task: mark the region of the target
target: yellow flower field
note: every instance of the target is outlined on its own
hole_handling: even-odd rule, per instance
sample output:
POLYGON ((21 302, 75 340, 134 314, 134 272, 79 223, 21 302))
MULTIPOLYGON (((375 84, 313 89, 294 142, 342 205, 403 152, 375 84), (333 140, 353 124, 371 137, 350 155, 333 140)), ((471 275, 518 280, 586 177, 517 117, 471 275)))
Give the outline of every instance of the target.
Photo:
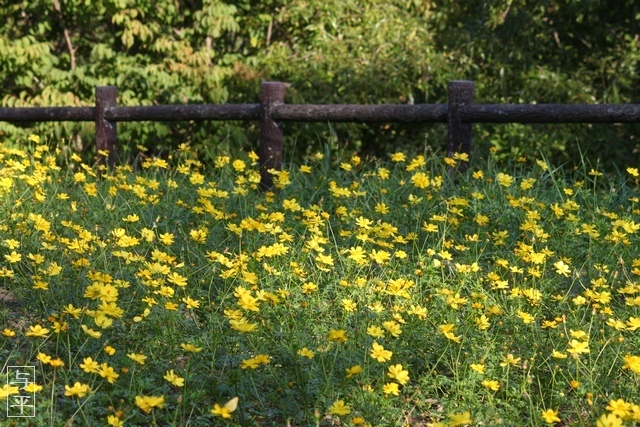
POLYGON ((36 425, 112 425, 346 425, 366 426, 563 425, 631 426, 640 421, 640 199, 638 170, 630 168, 614 176, 584 163, 569 173, 541 159, 475 159, 468 172, 451 174, 465 156, 446 159, 429 152, 414 157, 398 152, 383 160, 339 159, 334 170, 321 154, 312 155, 305 164, 274 171, 275 189, 261 194, 256 153, 219 156, 206 167, 184 144, 165 159, 153 158, 111 172, 83 163, 78 155, 49 148, 34 137, 22 148, 6 143, 0 146, 0 290, 2 298, 0 352, 4 366, 35 366, 35 381, 22 389, 1 379, 0 398, 36 394, 36 425))

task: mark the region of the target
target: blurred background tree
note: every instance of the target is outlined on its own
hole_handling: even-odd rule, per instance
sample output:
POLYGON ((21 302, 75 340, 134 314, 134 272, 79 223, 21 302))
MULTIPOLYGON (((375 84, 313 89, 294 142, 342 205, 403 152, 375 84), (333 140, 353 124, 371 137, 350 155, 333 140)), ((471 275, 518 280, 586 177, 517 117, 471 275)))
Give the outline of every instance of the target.
MULTIPOLYGON (((152 0, 0 0, 0 76, 4 83, 0 96, 1 107, 66 105, 73 106, 94 105, 95 85, 117 85, 120 105, 144 105, 178 103, 258 103, 260 81, 273 80, 289 82, 286 101, 292 103, 447 103, 447 85, 453 79, 475 80, 477 103, 640 103, 638 78, 640 5, 634 0, 609 1, 441 0, 292 0, 288 1, 152 0)), ((497 146, 504 155, 539 157, 540 150, 558 164, 584 153, 593 162, 639 165, 638 125, 474 125, 475 142, 481 151, 497 146)), ((305 154, 329 147, 335 152, 383 155, 398 149, 414 152, 444 146, 444 125, 377 125, 286 123, 285 159, 299 161, 305 154)), ((119 123, 118 137, 125 153, 131 156, 145 149, 158 156, 181 143, 191 143, 205 160, 220 152, 256 148, 258 136, 256 123, 240 122, 119 123)), ((32 132, 90 154, 94 152, 94 127, 92 123, 37 123, 29 127, 0 122, 1 137, 6 140, 24 139, 32 132)))

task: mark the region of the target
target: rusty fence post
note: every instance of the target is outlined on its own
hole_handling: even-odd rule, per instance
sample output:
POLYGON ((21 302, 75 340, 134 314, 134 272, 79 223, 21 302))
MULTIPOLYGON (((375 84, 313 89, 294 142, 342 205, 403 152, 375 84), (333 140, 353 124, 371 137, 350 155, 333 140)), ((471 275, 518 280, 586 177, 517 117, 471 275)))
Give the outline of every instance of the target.
POLYGON ((261 87, 260 128, 260 142, 259 157, 261 180, 261 190, 267 190, 273 187, 273 176, 267 171, 271 169, 281 170, 282 164, 283 133, 276 123, 272 120, 270 111, 272 106, 284 103, 285 88, 285 84, 281 82, 263 82, 261 87))
POLYGON ((95 113, 96 135, 96 145, 98 153, 98 164, 105 164, 105 157, 99 153, 103 150, 108 150, 108 155, 106 159, 107 164, 110 169, 114 168, 116 161, 116 152, 117 148, 116 141, 117 136, 116 131, 116 122, 106 120, 104 117, 105 109, 116 106, 117 100, 117 87, 113 86, 100 86, 96 88, 96 106, 95 113))
MULTIPOLYGON (((474 104, 475 88, 475 84, 473 81, 461 80, 455 80, 450 82, 449 87, 449 93, 448 116, 447 121, 448 125, 447 140, 448 144, 447 157, 452 157, 455 152, 460 152, 465 153, 470 156, 472 137, 472 123, 462 123, 459 112, 461 107, 474 104)), ((467 169, 469 164, 468 162, 461 162, 460 167, 463 171, 467 169)))

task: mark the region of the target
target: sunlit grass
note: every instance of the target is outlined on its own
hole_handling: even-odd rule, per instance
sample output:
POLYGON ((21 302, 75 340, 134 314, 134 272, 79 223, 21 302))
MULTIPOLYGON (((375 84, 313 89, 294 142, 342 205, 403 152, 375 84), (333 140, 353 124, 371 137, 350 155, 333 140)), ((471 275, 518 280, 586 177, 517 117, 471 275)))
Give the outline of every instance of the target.
MULTIPOLYGON (((81 425, 286 425, 534 425, 631 425, 640 420, 640 318, 639 191, 638 170, 630 169, 615 179, 585 163, 569 174, 542 158, 501 163, 478 159, 454 180, 444 159, 429 152, 411 159, 400 152, 378 162, 355 157, 341 160, 338 170, 330 170, 321 153, 275 174, 275 191, 261 194, 255 154, 218 158, 207 168, 184 145, 167 159, 147 159, 136 174, 126 165, 100 177, 76 155, 64 159, 33 138, 27 150, 0 147, 0 225, 2 298, 0 352, 4 365, 36 365, 37 424, 62 426, 72 418, 81 425)), ((1 397, 17 392, 2 380, 1 397)))

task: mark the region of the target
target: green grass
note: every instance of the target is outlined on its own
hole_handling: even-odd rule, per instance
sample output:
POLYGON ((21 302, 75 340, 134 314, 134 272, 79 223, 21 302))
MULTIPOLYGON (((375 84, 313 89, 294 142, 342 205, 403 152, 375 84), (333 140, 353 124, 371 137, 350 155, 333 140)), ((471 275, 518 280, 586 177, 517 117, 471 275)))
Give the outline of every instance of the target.
MULTIPOLYGON (((277 190, 259 193, 257 165, 251 155, 236 159, 220 157, 207 168, 184 146, 166 160, 148 159, 136 173, 124 166, 100 178, 77 157, 52 152, 34 139, 24 151, 0 145, 0 280, 2 293, 0 359, 4 365, 36 366, 37 410, 31 425, 280 425, 369 425, 374 426, 545 425, 544 414, 558 425, 633 425, 640 420, 640 300, 639 183, 636 170, 602 176, 585 162, 570 173, 541 159, 496 162, 493 158, 475 159, 468 172, 458 174, 453 181, 442 157, 431 153, 411 159, 398 154, 383 161, 344 159, 340 169, 332 170, 321 154, 311 157, 303 167, 292 165, 276 176, 277 190)), ((2 394, 12 393, 2 379, 2 394)))

